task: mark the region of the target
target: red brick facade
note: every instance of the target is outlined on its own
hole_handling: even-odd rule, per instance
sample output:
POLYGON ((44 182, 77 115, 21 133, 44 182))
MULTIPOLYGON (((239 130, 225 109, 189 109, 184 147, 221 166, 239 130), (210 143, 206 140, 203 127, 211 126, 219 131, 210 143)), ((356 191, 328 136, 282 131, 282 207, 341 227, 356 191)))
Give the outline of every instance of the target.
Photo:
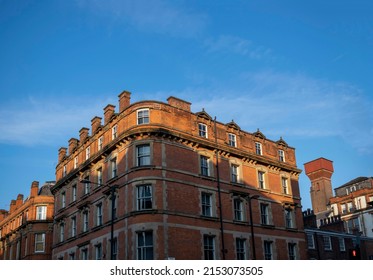
POLYGON ((253 242, 257 259, 306 259, 306 245, 303 225, 298 178, 301 171, 296 167, 295 152, 284 140, 273 141, 266 138, 259 130, 253 133, 244 131, 233 121, 227 124, 216 122, 204 111, 193 114, 190 110, 190 103, 171 96, 166 103, 155 101, 146 101, 130 104, 130 93, 125 91, 119 95, 119 111, 115 113, 115 106, 109 105, 104 108, 104 124, 98 116, 92 119, 91 136, 86 128, 81 129, 79 139, 70 138, 69 147, 59 149, 59 160, 56 170, 56 184, 52 190, 56 200, 53 253, 53 259, 152 259, 253 259, 253 242), (252 205, 254 243, 251 236, 249 198, 252 205))
POLYGON ((19 259, 28 260, 44 260, 51 259, 52 243, 53 218, 54 210, 54 198, 50 191, 50 189, 54 182, 48 182, 39 189, 39 183, 35 181, 31 184, 30 196, 24 200, 22 194, 17 195, 17 200, 11 200, 10 211, 0 210, 0 259, 11 260, 19 259))

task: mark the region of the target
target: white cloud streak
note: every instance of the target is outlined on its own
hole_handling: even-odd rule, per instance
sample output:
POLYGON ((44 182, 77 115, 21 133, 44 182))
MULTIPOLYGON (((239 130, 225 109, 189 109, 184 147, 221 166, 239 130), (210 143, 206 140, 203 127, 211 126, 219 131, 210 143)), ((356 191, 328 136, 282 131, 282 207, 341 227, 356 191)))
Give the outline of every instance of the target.
POLYGON ((106 100, 107 103, 103 100, 81 97, 71 97, 51 99, 52 98, 30 97, 26 100, 21 100, 16 103, 1 104, 0 109, 0 143, 12 144, 25 146, 44 145, 54 145, 58 143, 62 146, 67 145, 67 141, 72 137, 79 138, 79 130, 85 126, 90 128, 90 121, 95 115, 102 116, 103 108, 112 100, 106 100))
MULTIPOLYGON (((185 99, 192 102, 192 110, 196 112, 204 109, 212 116, 216 116, 218 121, 229 122, 233 119, 244 130, 254 132, 258 127, 268 137, 275 140, 282 136, 285 140, 289 137, 296 137, 300 139, 338 137, 344 140, 362 154, 371 154, 373 150, 373 110, 373 100, 362 94, 361 90, 347 83, 321 80, 300 74, 278 73, 271 71, 264 71, 256 73, 244 73, 235 81, 230 83, 230 87, 206 87, 186 89, 182 91, 141 93, 140 100, 151 99, 166 102, 167 98, 172 95, 185 99)), ((3 104, 0 108, 0 142, 27 145, 46 144, 51 146, 58 142, 60 146, 67 145, 68 138, 78 137, 80 128, 84 126, 90 127, 90 121, 95 115, 103 116, 103 108, 110 103, 117 106, 117 100, 100 100, 81 97, 76 97, 72 99, 59 100, 47 99, 29 99, 17 105, 3 104)))
POLYGON ((216 38, 210 38, 205 40, 204 44, 208 52, 222 52, 231 53, 248 57, 251 59, 259 60, 263 59, 267 59, 272 57, 272 53, 271 49, 266 47, 262 46, 255 45, 252 41, 242 38, 236 36, 226 35, 222 35, 216 38))
MULTIPOLYGON (((277 139, 281 136, 286 137, 296 137, 301 139, 337 137, 348 143, 361 154, 373 154, 373 117, 373 101, 358 88, 348 83, 316 79, 302 74, 286 73, 278 73, 271 71, 264 71, 255 73, 244 73, 235 81, 230 82, 229 88, 220 86, 213 88, 208 88, 187 89, 178 93, 172 92, 172 94, 187 99, 193 103, 192 107, 194 111, 199 111, 203 108, 212 116, 216 116, 218 121, 227 122, 233 119, 243 129, 253 133, 258 127, 268 138, 277 139)), ((164 99, 169 93, 163 93, 164 99)))

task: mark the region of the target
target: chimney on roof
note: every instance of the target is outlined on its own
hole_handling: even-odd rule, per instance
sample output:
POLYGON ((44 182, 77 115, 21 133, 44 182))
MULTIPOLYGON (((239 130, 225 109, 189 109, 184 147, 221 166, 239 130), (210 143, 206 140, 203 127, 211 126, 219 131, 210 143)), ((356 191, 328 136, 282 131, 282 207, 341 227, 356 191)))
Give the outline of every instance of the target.
POLYGON ((21 206, 22 206, 23 202, 23 196, 24 198, 23 194, 18 194, 16 202, 16 206, 17 208, 21 206))
POLYGON ((10 214, 14 212, 16 208, 16 201, 15 200, 11 200, 9 212, 10 214))
POLYGON ((31 185, 30 193, 30 197, 36 197, 38 195, 39 187, 39 182, 37 181, 33 181, 31 185))
POLYGON ((104 123, 107 124, 110 120, 111 118, 114 114, 115 110, 115 106, 110 104, 108 104, 104 109, 104 123))
POLYGON ((174 107, 188 111, 191 111, 191 103, 175 97, 172 96, 167 99, 169 105, 170 105, 174 107))
POLYGON ((69 141, 69 149, 68 151, 70 155, 71 155, 74 150, 75 150, 78 145, 78 139, 74 138, 71 138, 69 141))
POLYGON ((60 163, 66 156, 66 154, 67 148, 63 147, 62 147, 59 149, 58 160, 60 163))
POLYGON ((130 106, 130 102, 131 92, 125 91, 122 92, 122 93, 118 95, 119 99, 119 113, 123 112, 126 107, 130 106))
POLYGON ((101 126, 101 120, 103 119, 97 116, 95 116, 91 121, 91 126, 92 136, 101 126))
POLYGON ((84 143, 87 138, 88 140, 89 133, 89 129, 85 127, 81 128, 79 132, 80 138, 80 142, 83 143, 84 143))

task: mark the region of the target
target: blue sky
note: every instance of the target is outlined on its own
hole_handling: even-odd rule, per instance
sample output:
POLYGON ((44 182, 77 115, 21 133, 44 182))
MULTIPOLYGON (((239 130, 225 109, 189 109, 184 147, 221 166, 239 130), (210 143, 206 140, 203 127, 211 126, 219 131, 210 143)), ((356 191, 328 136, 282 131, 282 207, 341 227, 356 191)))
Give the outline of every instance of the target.
MULTIPOLYGON (((132 102, 148 99, 164 101, 172 95, 191 102, 194 113, 204 108, 212 116, 223 122, 236 121, 244 131, 253 132, 259 128, 268 139, 278 140, 281 136, 290 146, 295 147, 298 167, 303 170, 303 164, 319 157, 324 157, 334 161, 333 187, 337 187, 359 176, 373 176, 373 81, 372 76, 373 54, 373 1, 343 1, 250 0, 246 1, 172 1, 150 0, 120 1, 113 0, 39 1, 0 0, 0 185, 0 209, 9 209, 10 200, 22 192, 27 197, 32 180, 43 182, 55 179, 55 168, 59 148, 67 145, 70 137, 78 137, 80 127, 90 127, 90 121, 95 115, 102 116, 103 108, 109 103, 117 105, 117 96, 123 89, 132 92, 132 102)), ((304 210, 311 206, 309 195, 310 182, 303 171, 300 177, 300 186, 304 210)))

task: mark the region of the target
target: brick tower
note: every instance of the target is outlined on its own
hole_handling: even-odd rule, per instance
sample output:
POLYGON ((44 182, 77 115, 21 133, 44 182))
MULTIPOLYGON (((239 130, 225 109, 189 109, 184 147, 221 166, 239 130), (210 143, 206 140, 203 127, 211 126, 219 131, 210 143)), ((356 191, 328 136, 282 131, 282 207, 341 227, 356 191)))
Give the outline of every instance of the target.
POLYGON ((310 193, 311 197, 312 207, 315 214, 317 214, 328 210, 327 205, 329 204, 329 200, 333 195, 331 180, 331 177, 334 171, 333 166, 333 162, 327 159, 323 158, 319 158, 304 164, 306 174, 311 181, 310 193))

